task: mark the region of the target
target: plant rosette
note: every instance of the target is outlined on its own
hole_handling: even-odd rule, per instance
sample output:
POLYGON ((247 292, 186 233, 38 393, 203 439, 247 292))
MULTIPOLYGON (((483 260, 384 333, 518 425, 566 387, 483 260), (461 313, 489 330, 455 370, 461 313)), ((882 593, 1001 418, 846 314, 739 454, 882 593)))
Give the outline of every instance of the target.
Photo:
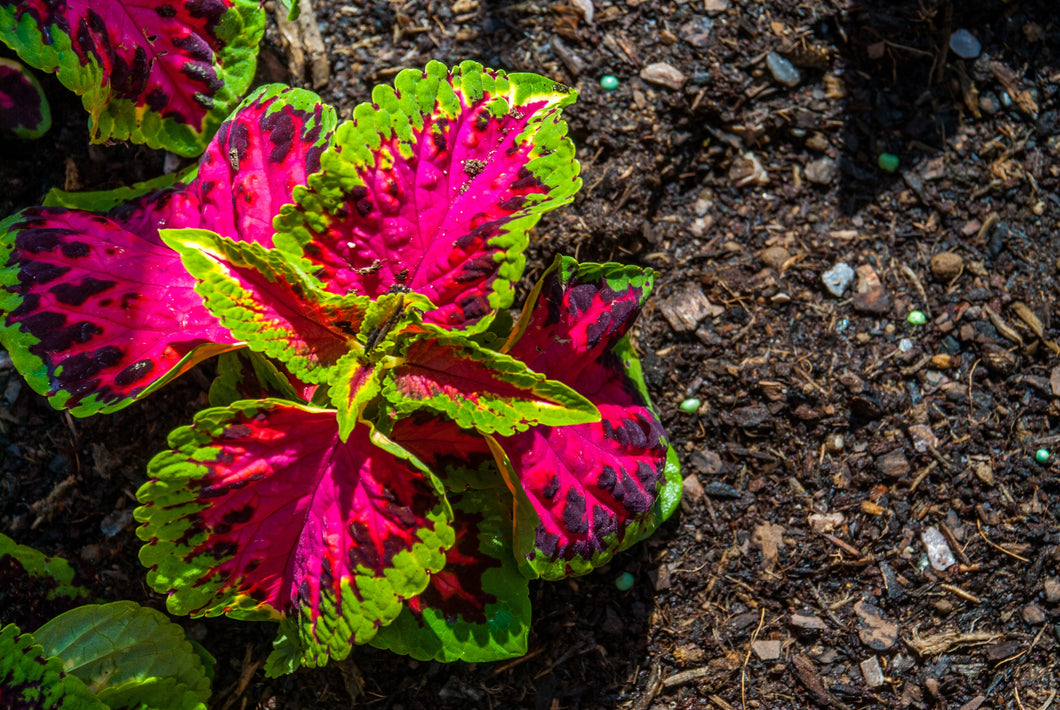
POLYGON ((674 452, 650 403, 628 332, 651 288, 654 274, 639 268, 559 259, 539 280, 514 324, 509 316, 531 229, 544 213, 571 201, 582 182, 561 111, 575 100, 574 91, 534 74, 504 74, 468 61, 452 69, 437 63, 402 72, 343 123, 310 92, 267 86, 248 98, 220 128, 196 169, 169 186, 150 184, 122 194, 56 195, 48 206, 23 211, 0 225, 7 254, 0 338, 33 388, 79 416, 127 407, 208 356, 222 353, 209 409, 170 435, 169 448, 152 460, 136 514, 150 586, 167 595, 171 613, 281 621, 267 670, 273 675, 346 657, 354 644, 370 643, 423 659, 481 661, 525 653, 530 612, 526 579, 586 574, 655 529, 676 507, 681 485, 674 452))

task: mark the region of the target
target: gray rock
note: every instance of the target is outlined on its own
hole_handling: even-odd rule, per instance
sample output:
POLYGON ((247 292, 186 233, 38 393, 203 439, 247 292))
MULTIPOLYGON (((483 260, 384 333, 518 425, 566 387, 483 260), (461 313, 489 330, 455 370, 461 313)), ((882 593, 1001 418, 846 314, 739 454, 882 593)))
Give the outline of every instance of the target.
POLYGON ((879 660, 877 656, 872 656, 860 663, 860 669, 867 685, 871 688, 876 688, 882 685, 885 681, 882 669, 879 660))
POLYGON ((686 283, 659 304, 659 308, 666 319, 677 332, 687 332, 694 331, 698 322, 704 318, 720 315, 724 309, 711 303, 705 296, 697 285, 686 283))
POLYGON ((898 449, 879 457, 876 463, 878 471, 883 477, 892 479, 901 477, 906 475, 911 471, 911 467, 904 453, 898 449))
POLYGON ((937 527, 932 526, 925 529, 921 534, 921 538, 926 548, 929 562, 934 569, 942 571, 956 564, 956 560, 944 536, 937 527))
POLYGON ((1046 601, 1053 604, 1060 602, 1060 580, 1056 577, 1049 577, 1044 580, 1043 587, 1046 601))
POLYGON ((779 83, 789 87, 797 86, 801 80, 801 76, 799 72, 790 61, 775 52, 771 52, 766 57, 766 63, 768 68, 774 79, 779 83))
POLYGON ((1021 616, 1026 623, 1033 625, 1039 625, 1044 623, 1047 617, 1043 609, 1035 604, 1029 604, 1021 610, 1021 616))
POLYGON ((965 59, 975 59, 981 54, 981 45, 978 39, 967 30, 962 28, 955 31, 951 34, 949 41, 949 47, 955 54, 965 59))
POLYGON ((805 168, 805 173, 808 180, 813 183, 825 185, 831 183, 835 178, 838 172, 838 167, 836 161, 829 157, 825 156, 808 163, 805 168))
POLYGON ((852 281, 855 275, 853 268, 844 263, 839 263, 822 275, 822 281, 829 292, 836 297, 841 297, 844 293, 852 281))

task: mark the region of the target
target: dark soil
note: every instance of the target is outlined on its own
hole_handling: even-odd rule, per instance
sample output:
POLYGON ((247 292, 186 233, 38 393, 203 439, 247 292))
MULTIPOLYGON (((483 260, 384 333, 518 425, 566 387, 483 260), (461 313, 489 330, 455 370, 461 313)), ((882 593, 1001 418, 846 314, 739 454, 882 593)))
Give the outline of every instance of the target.
MULTIPOLYGON (((508 663, 440 665, 358 648, 347 662, 270 681, 260 672, 274 628, 219 620, 179 620, 219 658, 215 708, 661 708, 898 707, 1047 709, 1056 699, 1060 608, 1060 486, 1056 458, 1036 463, 1036 450, 1060 448, 1060 329, 1051 322, 1058 296, 1060 181, 1060 25, 1053 0, 876 2, 773 0, 595 0, 595 23, 586 24, 578 3, 471 0, 317 2, 333 72, 323 95, 345 114, 403 67, 475 59, 495 68, 543 73, 576 87, 582 98, 567 114, 586 183, 574 205, 546 217, 537 233, 527 283, 558 253, 651 266, 660 276, 635 336, 651 391, 688 476, 682 509, 652 538, 588 577, 532 585, 535 615, 528 656, 508 663), (980 39, 983 54, 967 61, 947 51, 950 34, 963 27, 980 39), (860 272, 840 297, 828 293, 821 276, 841 262, 860 272), (766 65, 770 51, 788 58, 802 76, 793 88, 777 82, 766 65), (674 89, 641 78, 658 61, 684 75, 674 89), (952 565, 928 558, 932 538, 953 555, 952 565), (899 157, 895 173, 876 166, 881 152, 899 157), (625 571, 637 580, 625 593, 613 583, 625 571), (613 93, 598 85, 605 73, 621 79, 613 93), (923 326, 906 321, 914 309, 927 315, 923 326), (693 414, 678 407, 693 397, 702 403, 693 414)), ((8 368, 0 373, 3 479, 0 489, 0 529, 22 543, 69 559, 96 596, 162 606, 144 584, 131 513, 147 459, 203 404, 209 370, 199 370, 141 404, 109 417, 77 421, 52 411, 8 368)), ((33 145, 2 144, 0 213, 36 203, 51 186, 107 187, 159 173, 162 158, 138 147, 86 148, 83 113, 50 83, 57 104, 54 132, 33 145)), ((290 81, 274 30, 261 57, 261 80, 290 81)), ((50 614, 42 600, 9 598, 0 608, 0 623, 50 614)))

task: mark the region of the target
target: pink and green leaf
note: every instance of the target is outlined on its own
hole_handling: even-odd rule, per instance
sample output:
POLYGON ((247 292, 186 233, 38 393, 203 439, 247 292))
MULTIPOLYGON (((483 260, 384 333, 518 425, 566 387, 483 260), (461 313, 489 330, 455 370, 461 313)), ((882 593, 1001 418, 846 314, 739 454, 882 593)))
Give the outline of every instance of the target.
POLYGON ((92 141, 127 140, 189 156, 198 154, 250 83, 255 72, 257 49, 264 32, 264 13, 257 0, 162 0, 153 3, 130 0, 67 0, 58 4, 41 0, 0 0, 0 36, 26 63, 42 71, 56 73, 62 83, 80 96, 88 114, 92 141))
POLYGON ((438 416, 425 411, 421 411, 395 421, 388 416, 382 417, 377 426, 389 437, 414 456, 441 479, 447 490, 460 492, 470 488, 485 489, 506 486, 498 470, 491 450, 485 438, 476 431, 462 428, 446 417, 438 416))
POLYGON ((446 416, 458 426, 483 432, 510 435, 536 425, 572 424, 599 420, 599 416, 593 404, 566 385, 531 370, 522 362, 507 355, 481 347, 461 334, 430 324, 407 326, 400 354, 389 365, 382 383, 381 393, 397 418, 422 410, 446 416))
POLYGON ((47 132, 51 125, 50 107, 42 88, 37 80, 24 65, 17 61, 0 57, 0 134, 25 139, 35 139, 47 132))
POLYGON ((52 208, 31 208, 0 224, 0 260, 5 265, 0 272, 0 342, 10 353, 15 365, 37 392, 49 397, 53 407, 70 409, 77 416, 114 411, 145 396, 205 358, 240 346, 206 309, 192 287, 194 282, 171 249, 132 233, 113 220, 89 213, 52 208))
POLYGON ((305 382, 324 385, 329 379, 332 369, 352 348, 361 349, 356 339, 371 303, 367 297, 341 297, 319 290, 311 280, 289 263, 283 253, 251 242, 236 242, 205 229, 161 230, 163 241, 179 254, 185 268, 196 280, 195 289, 202 298, 206 308, 237 338, 253 349, 282 361, 294 376, 305 382))
POLYGON ((89 591, 84 587, 73 584, 75 573, 66 560, 60 557, 48 557, 34 548, 18 544, 8 536, 0 533, 0 601, 6 606, 9 600, 5 599, 7 592, 16 588, 21 580, 30 579, 35 592, 49 601, 60 599, 67 599, 72 601, 89 597, 89 591))
POLYGON ((675 458, 659 419, 649 403, 637 359, 625 335, 651 286, 651 275, 615 265, 579 265, 562 259, 546 273, 530 300, 509 351, 551 377, 561 380, 595 403, 603 417, 598 422, 558 427, 538 427, 511 437, 494 439, 497 459, 515 497, 516 556, 526 574, 552 579, 585 573, 607 562, 617 552, 652 532, 673 510, 681 487, 675 458))
POLYGON ((631 326, 652 289, 654 271, 614 263, 600 264, 580 264, 568 257, 558 257, 533 288, 521 315, 502 350, 525 362, 530 367, 569 384, 578 381, 581 368, 597 361, 601 355, 611 349, 631 326))
POLYGON ((468 61, 452 69, 433 61, 423 71, 405 70, 396 77, 395 87, 376 87, 371 101, 355 108, 352 119, 336 130, 334 145, 321 157, 322 168, 296 196, 296 205, 285 209, 278 223, 277 245, 305 258, 327 289, 342 294, 352 291, 374 297, 402 285, 425 296, 439 308, 426 316, 426 322, 465 328, 513 302, 512 284, 523 272, 528 231, 544 213, 570 201, 581 184, 573 147, 559 114, 575 97, 573 90, 533 74, 505 74, 468 61))
POLYGON ((0 700, 5 708, 21 710, 106 710, 107 706, 93 695, 81 680, 64 672, 61 658, 47 656, 31 634, 27 633, 22 634, 17 626, 10 624, 0 628, 0 700))
POLYGON ((287 618, 286 629, 295 629, 302 663, 313 666, 348 655, 352 643, 367 643, 380 627, 396 619, 406 601, 425 590, 430 575, 443 567, 445 550, 454 544, 451 513, 437 482, 394 443, 363 425, 345 442, 340 441, 334 412, 267 400, 202 411, 192 426, 179 429, 170 436, 171 449, 156 456, 148 467, 152 480, 139 490, 139 535, 145 542, 140 559, 149 569, 148 584, 167 595, 171 613, 214 616, 222 613, 238 618, 287 618))
POLYGON ((271 248, 274 230, 273 222, 281 207, 292 202, 295 188, 306 184, 308 176, 319 170, 321 155, 329 144, 337 123, 336 111, 311 91, 272 84, 260 88, 248 97, 220 127, 200 160, 197 177, 188 188, 198 206, 198 222, 159 226, 207 228, 237 241, 255 242, 271 248))
POLYGON ((432 575, 424 592, 408 601, 406 607, 395 621, 380 630, 372 640, 372 645, 423 660, 481 662, 500 660, 525 654, 531 613, 527 580, 520 573, 512 554, 511 500, 507 490, 494 489, 483 491, 471 491, 452 498, 456 543, 447 551, 445 567, 432 575))

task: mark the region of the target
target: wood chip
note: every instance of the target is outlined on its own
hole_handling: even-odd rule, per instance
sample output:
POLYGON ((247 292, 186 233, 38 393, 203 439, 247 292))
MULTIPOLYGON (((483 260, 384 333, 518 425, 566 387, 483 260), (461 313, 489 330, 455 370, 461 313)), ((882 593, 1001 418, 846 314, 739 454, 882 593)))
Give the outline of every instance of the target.
POLYGON ((308 82, 313 89, 319 90, 328 84, 330 77, 330 70, 326 50, 313 8, 310 0, 300 0, 300 14, 295 21, 288 21, 286 11, 280 3, 276 4, 275 13, 277 24, 288 61, 288 69, 294 83, 308 82))
POLYGON ((781 641, 777 639, 771 639, 767 640, 756 640, 752 645, 752 649, 757 657, 761 660, 766 661, 775 660, 779 658, 781 654, 781 641))
POLYGON ((904 639, 905 643, 921 657, 934 656, 947 652, 958 646, 979 645, 990 643, 1004 637, 999 634, 988 632, 979 632, 965 633, 955 630, 948 630, 922 638, 914 629, 911 638, 904 639))

